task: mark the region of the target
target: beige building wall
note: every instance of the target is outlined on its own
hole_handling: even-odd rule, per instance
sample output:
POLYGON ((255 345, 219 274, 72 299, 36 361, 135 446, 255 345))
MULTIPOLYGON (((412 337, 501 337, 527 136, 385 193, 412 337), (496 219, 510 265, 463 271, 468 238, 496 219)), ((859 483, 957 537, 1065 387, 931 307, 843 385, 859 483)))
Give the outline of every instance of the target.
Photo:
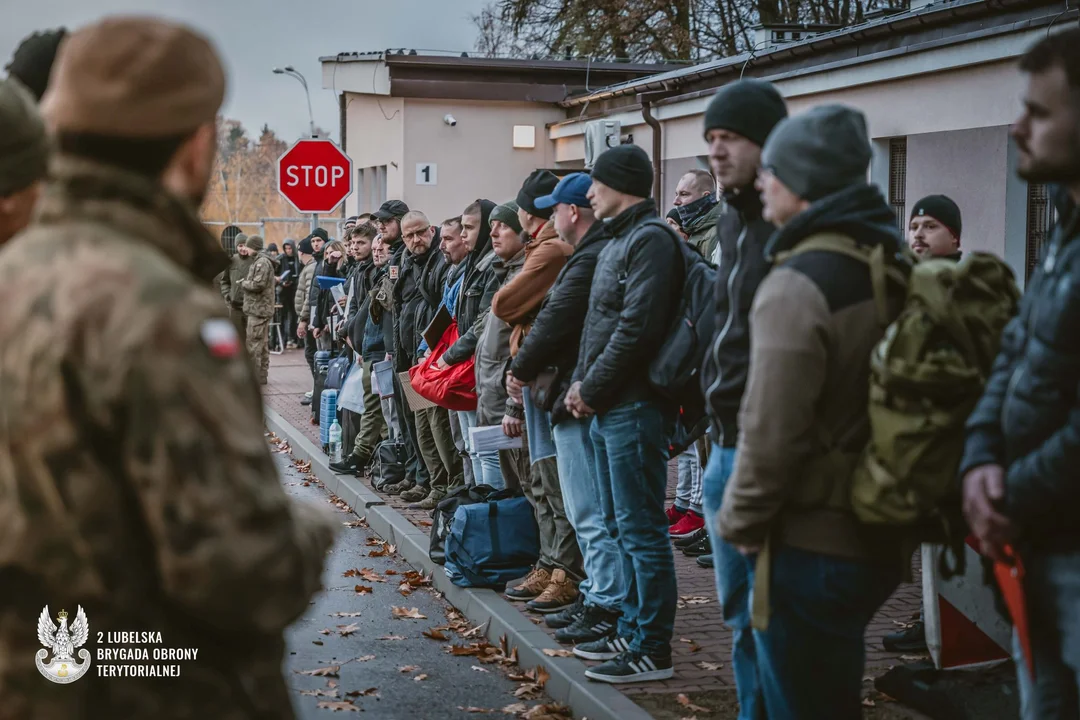
POLYGON ((411 208, 423 210, 434 224, 459 213, 471 202, 481 197, 501 202, 513 199, 525 178, 536 168, 555 168, 554 148, 547 139, 545 125, 564 117, 563 112, 552 105, 517 102, 485 102, 406 99, 405 104, 404 143, 401 195, 390 195, 403 199, 411 208), (529 149, 513 148, 513 129, 515 125, 535 127, 535 148, 529 149), (430 164, 437 166, 437 185, 417 184, 417 164, 430 164), (458 122, 453 128, 442 121, 450 113, 458 122))
POLYGON ((378 168, 385 167, 386 199, 402 197, 404 183, 402 174, 404 138, 404 103, 402 99, 382 96, 346 93, 346 107, 347 129, 345 150, 352 160, 354 176, 353 194, 346 200, 346 215, 352 215, 373 210, 377 207, 375 186, 378 168))

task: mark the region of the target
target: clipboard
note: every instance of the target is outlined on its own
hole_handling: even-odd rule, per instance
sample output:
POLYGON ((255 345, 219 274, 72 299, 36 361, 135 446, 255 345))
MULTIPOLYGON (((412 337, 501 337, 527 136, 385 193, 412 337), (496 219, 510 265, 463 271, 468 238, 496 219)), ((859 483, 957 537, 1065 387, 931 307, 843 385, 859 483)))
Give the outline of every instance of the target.
POLYGON ((423 330, 422 335, 429 349, 434 349, 452 323, 454 319, 444 305, 440 305, 438 310, 428 326, 423 330))
POLYGON ((430 401, 417 393, 412 387, 409 371, 398 372, 398 375, 404 395, 410 410, 416 412, 430 408, 437 407, 436 403, 430 401))

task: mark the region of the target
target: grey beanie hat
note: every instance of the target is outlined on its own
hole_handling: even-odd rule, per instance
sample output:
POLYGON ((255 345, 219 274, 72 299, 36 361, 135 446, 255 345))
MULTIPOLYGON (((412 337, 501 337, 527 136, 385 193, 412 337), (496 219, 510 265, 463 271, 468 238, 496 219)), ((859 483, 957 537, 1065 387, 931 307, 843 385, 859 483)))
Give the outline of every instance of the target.
POLYGON ((813 202, 850 186, 866 183, 871 151, 865 116, 859 111, 840 105, 827 105, 818 107, 780 122, 769 136, 763 150, 762 165, 802 199, 813 202))
POLYGON ((0 197, 5 197, 25 189, 46 176, 50 147, 44 124, 32 95, 18 80, 11 78, 0 81, 0 197))
POLYGON ((495 207, 491 212, 489 218, 489 223, 496 221, 502 222, 519 234, 523 231, 518 215, 519 205, 514 201, 510 201, 495 207))

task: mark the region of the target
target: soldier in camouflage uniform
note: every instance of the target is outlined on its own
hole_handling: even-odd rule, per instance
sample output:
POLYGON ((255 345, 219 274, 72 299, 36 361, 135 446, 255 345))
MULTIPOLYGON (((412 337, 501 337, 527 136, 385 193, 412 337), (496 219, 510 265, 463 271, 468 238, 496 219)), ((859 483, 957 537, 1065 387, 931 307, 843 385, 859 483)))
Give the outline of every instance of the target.
POLYGON ((261 385, 266 385, 268 381, 269 359, 269 326, 274 314, 275 304, 275 271, 272 260, 261 252, 263 247, 263 239, 259 236, 253 236, 248 239, 246 246, 248 251, 253 257, 247 277, 239 283, 243 291, 243 310, 246 326, 246 344, 261 385))
POLYGON ((248 237, 241 233, 235 239, 236 252, 232 258, 229 265, 219 277, 219 285, 222 296, 225 300, 230 312, 230 316, 233 320, 242 337, 246 337, 246 317, 243 311, 244 297, 242 282, 247 276, 254 261, 254 255, 247 250, 248 237))
POLYGON ((334 524, 321 509, 289 500, 265 440, 260 392, 237 334, 210 281, 227 263, 226 255, 193 213, 211 175, 216 138, 215 119, 224 94, 224 72, 210 43, 190 30, 155 19, 125 18, 103 21, 72 34, 61 50, 41 112, 58 137, 59 151, 31 226, 1 249, 0 255, 0 431, 0 720, 237 720, 294 718, 282 671, 285 628, 305 611, 318 587, 334 524), (51 616, 84 608, 91 632, 85 646, 95 658, 87 674, 60 688, 36 669, 37 619, 47 604, 51 616), (198 648, 197 659, 182 662, 178 678, 99 677, 98 668, 116 662, 97 659, 111 632, 160 632, 161 644, 132 645, 153 653, 154 648, 198 648))

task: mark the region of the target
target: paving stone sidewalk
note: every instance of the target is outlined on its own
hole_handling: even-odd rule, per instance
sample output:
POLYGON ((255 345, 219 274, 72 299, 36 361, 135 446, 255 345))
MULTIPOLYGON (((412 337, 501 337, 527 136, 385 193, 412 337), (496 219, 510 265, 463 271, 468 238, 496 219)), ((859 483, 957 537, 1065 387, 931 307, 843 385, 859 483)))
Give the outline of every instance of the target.
MULTIPOLYGON (((619 688, 628 695, 712 692, 735 687, 730 667, 731 634, 722 623, 711 571, 699 568, 694 561, 676 550, 675 557, 679 597, 696 599, 694 603, 681 602, 677 612, 673 650, 675 676, 670 680, 619 688), (704 669, 702 663, 723 665, 719 670, 704 669), (697 598, 708 598, 707 602, 698 602, 697 598)), ((310 423, 310 409, 299 404, 302 394, 311 389, 311 374, 301 351, 289 351, 282 355, 272 355, 269 383, 264 389, 265 404, 318 444, 318 427, 310 423)), ((910 621, 919 612, 921 600, 920 568, 916 565, 914 583, 900 586, 871 622, 866 635, 866 676, 879 675, 891 666, 905 663, 899 654, 885 652, 880 639, 910 621)), ((393 507, 419 528, 430 528, 430 513, 410 508, 397 497, 380 494, 389 506, 393 507)), ((673 463, 669 469, 668 499, 674 498, 676 474, 673 463)))

